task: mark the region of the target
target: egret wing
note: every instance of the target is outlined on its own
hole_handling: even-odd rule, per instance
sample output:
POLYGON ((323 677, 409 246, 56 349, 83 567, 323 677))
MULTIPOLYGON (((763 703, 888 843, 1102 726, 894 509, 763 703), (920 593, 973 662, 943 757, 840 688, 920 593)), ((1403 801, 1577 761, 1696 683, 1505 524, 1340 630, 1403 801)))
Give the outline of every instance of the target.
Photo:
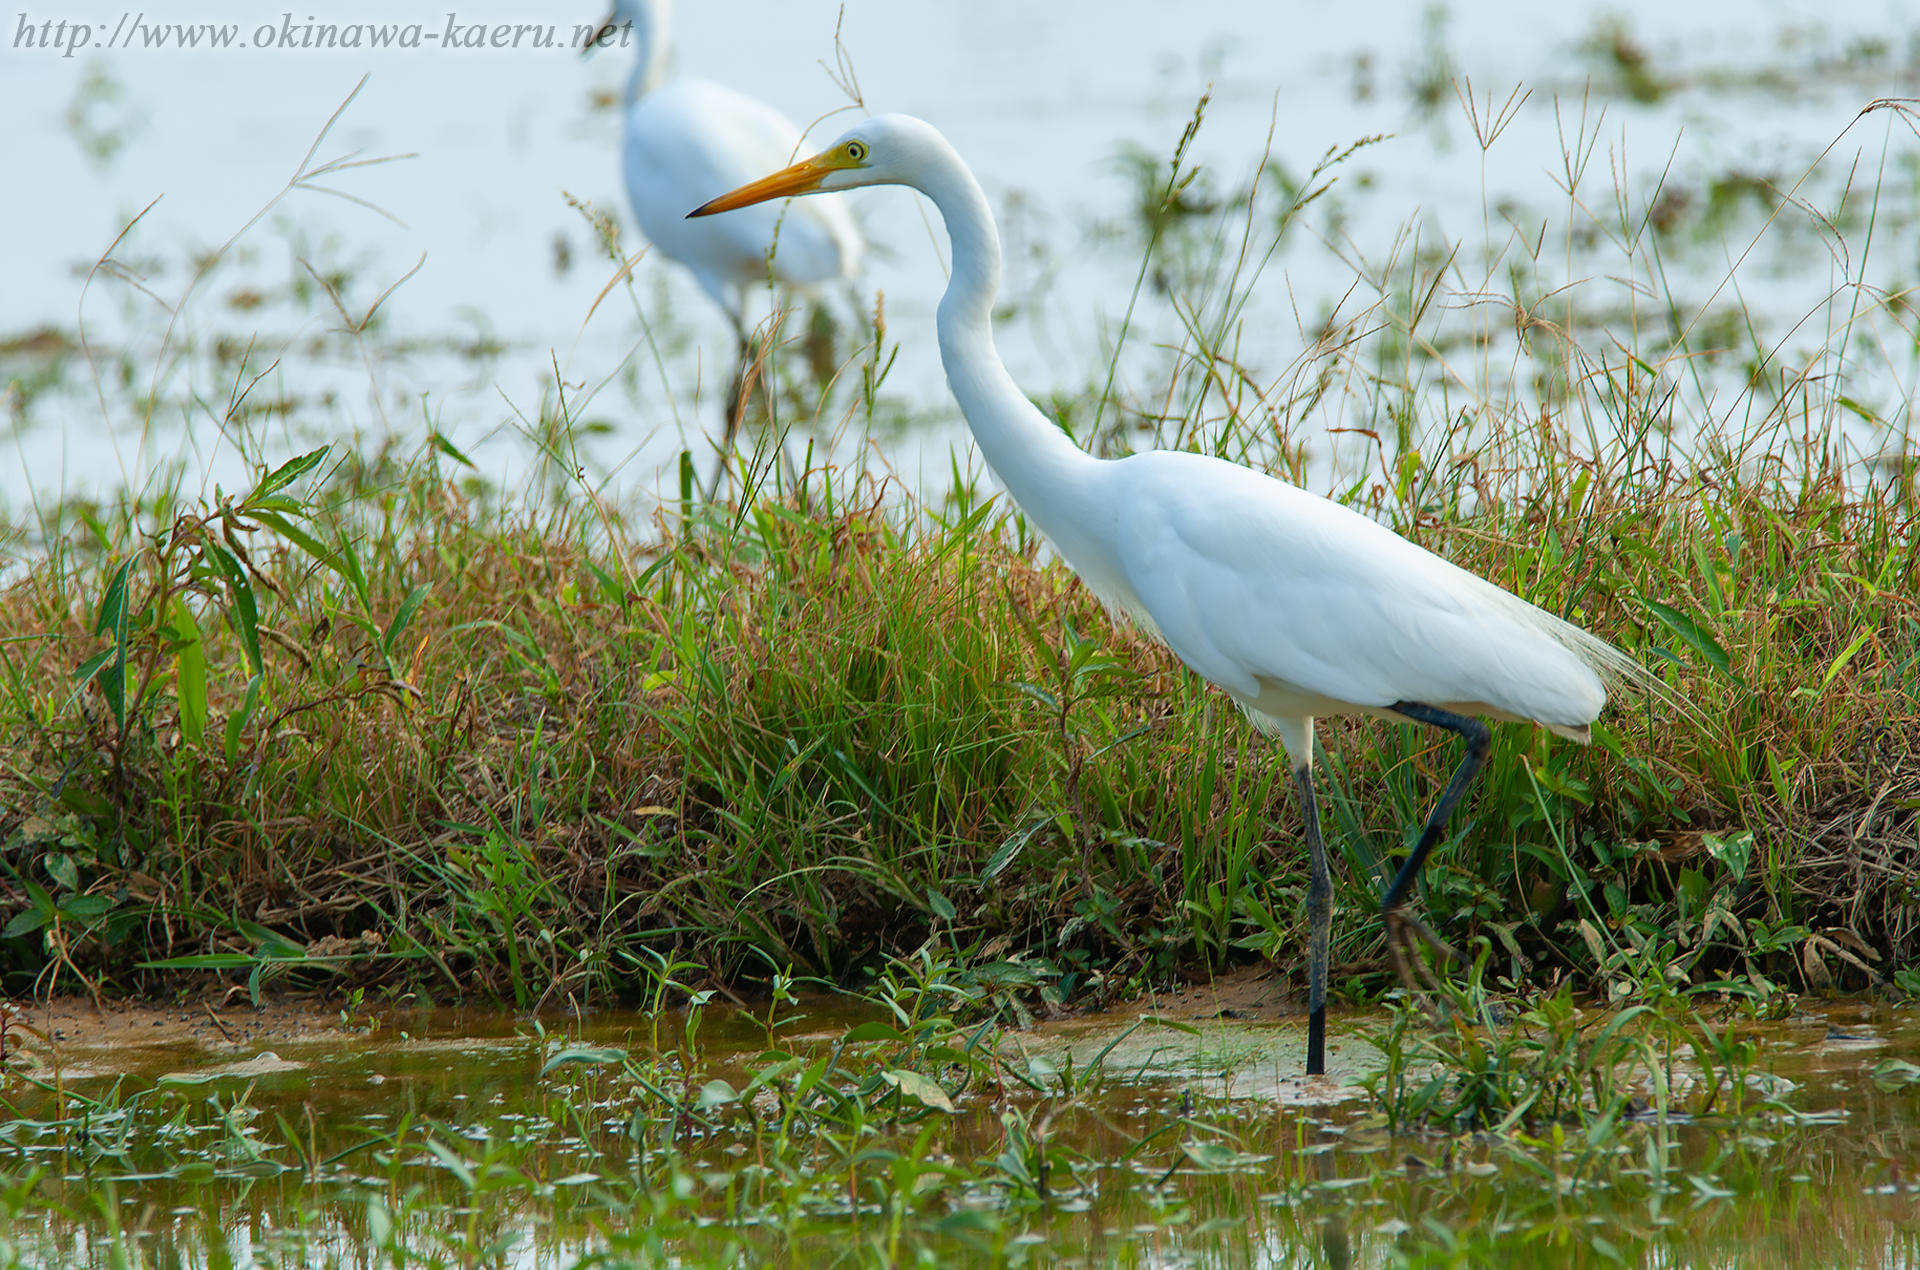
MULTIPOLYGON (((1193 455, 1158 454, 1131 476, 1135 489, 1119 538, 1127 578, 1170 646, 1189 666, 1252 704, 1276 684, 1306 699, 1377 709, 1401 701, 1482 704, 1513 716, 1573 727, 1591 721, 1605 701, 1604 684, 1565 632, 1588 636, 1346 508, 1245 468, 1193 455)), ((1306 714, 1335 712, 1326 703, 1306 714)))

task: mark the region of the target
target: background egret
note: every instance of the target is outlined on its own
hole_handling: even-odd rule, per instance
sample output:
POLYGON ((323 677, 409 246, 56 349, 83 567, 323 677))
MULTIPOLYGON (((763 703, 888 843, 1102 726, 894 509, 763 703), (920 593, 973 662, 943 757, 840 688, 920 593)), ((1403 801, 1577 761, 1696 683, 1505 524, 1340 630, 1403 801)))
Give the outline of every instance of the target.
POLYGON ((689 214, 697 218, 788 196, 880 184, 905 184, 927 195, 941 212, 952 242, 952 276, 938 310, 938 338, 949 383, 987 462, 1028 517, 1104 603, 1158 634, 1187 666, 1228 692, 1289 754, 1310 848, 1308 1074, 1324 1072, 1325 1000, 1332 891, 1311 780, 1313 718, 1352 713, 1429 724, 1461 734, 1467 753, 1382 902, 1397 951, 1408 929, 1426 933, 1401 907, 1453 809, 1485 761, 1491 734, 1478 716, 1536 723, 1583 743, 1606 700, 1605 679, 1648 679, 1621 651, 1400 537, 1362 514, 1246 467, 1188 452, 1155 451, 1104 461, 1085 453, 1021 394, 994 349, 990 318, 1001 270, 998 231, 979 183, 943 136, 918 118, 887 114, 859 124, 823 153, 713 200, 689 214))
POLYGON ((745 378, 750 356, 746 297, 751 287, 772 281, 784 287, 804 287, 856 275, 864 239, 842 198, 815 199, 790 206, 769 206, 723 221, 689 221, 686 209, 792 160, 799 154, 804 134, 785 115, 753 97, 704 79, 684 77, 669 80, 671 0, 618 0, 600 31, 630 23, 637 57, 624 97, 623 173, 633 211, 642 232, 658 251, 689 270, 727 316, 737 339, 738 363, 729 393, 719 463, 724 469, 745 405, 745 378))

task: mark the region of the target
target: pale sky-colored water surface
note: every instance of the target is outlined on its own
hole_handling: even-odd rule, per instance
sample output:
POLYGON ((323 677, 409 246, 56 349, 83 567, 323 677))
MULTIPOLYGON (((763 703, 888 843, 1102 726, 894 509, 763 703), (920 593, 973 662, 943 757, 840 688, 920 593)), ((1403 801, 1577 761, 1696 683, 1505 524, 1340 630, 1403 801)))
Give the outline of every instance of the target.
MULTIPOLYGON (((327 401, 302 424, 360 437, 421 432, 428 415, 510 489, 529 462, 514 419, 536 415, 555 368, 610 432, 591 441, 593 466, 629 492, 653 488, 662 464, 715 418, 729 349, 723 325, 690 283, 652 260, 641 264, 637 295, 664 348, 656 363, 630 300, 611 299, 585 320, 611 272, 566 193, 629 219, 617 169, 618 115, 605 104, 630 69, 619 51, 507 50, 87 49, 72 57, 23 46, 21 24, 52 14, 10 15, 0 39, 0 98, 11 191, 0 202, 0 336, 81 329, 83 276, 135 212, 160 199, 119 252, 160 300, 177 301, 194 255, 226 240, 286 184, 322 124, 365 74, 369 78, 318 156, 412 154, 413 159, 335 174, 327 183, 390 214, 317 193, 294 192, 252 229, 184 311, 175 339, 259 336, 258 366, 283 358, 262 390, 327 401), (340 325, 329 307, 246 309, 247 292, 272 299, 306 274, 295 259, 355 273, 346 306, 357 313, 425 258, 382 307, 387 346, 303 361, 300 349, 340 325), (393 353, 392 341, 467 343, 483 335, 506 345, 497 357, 393 353), (633 356, 630 382, 592 397, 633 356), (572 266, 558 268, 556 239, 567 240, 572 266)), ((969 160, 1000 210, 1010 249, 1008 290, 1025 304, 999 335, 1007 360, 1030 393, 1073 392, 1096 378, 1140 263, 1121 147, 1168 155, 1202 90, 1214 94, 1195 152, 1223 191, 1244 183, 1267 151, 1297 176, 1330 147, 1392 133, 1342 168, 1341 227, 1356 252, 1385 254, 1400 226, 1424 225, 1452 238, 1482 233, 1491 207, 1552 208, 1564 128, 1588 78, 1607 69, 1588 48, 1611 16, 1676 88, 1651 104, 1608 95, 1602 162, 1636 181, 1742 171, 1796 176, 1836 136, 1871 165, 1913 141, 1890 122, 1846 130, 1867 100, 1908 91, 1912 6, 1903 3, 1479 4, 1368 4, 914 3, 852 0, 839 27, 868 109, 912 112, 937 123, 969 160), (1423 119, 1407 87, 1440 52, 1482 92, 1535 91, 1484 163, 1454 103, 1423 119)), ((16 410, 0 491, 16 509, 27 492, 101 488, 180 460, 188 492, 239 480, 245 461, 211 431, 158 416, 147 434, 114 403, 103 413, 83 361, 69 363, 66 391, 16 410)), ((676 68, 752 91, 830 139, 855 116, 831 76, 839 5, 808 0, 734 0, 677 6, 676 68)), ((905 191, 872 190, 856 199, 873 246, 860 291, 883 291, 901 359, 886 387, 912 410, 953 420, 931 335, 945 243, 933 212, 905 191)), ((1249 366, 1273 375, 1301 356, 1308 328, 1353 279, 1332 255, 1291 247, 1264 277, 1241 348, 1249 366)), ((106 350, 165 330, 162 306, 120 281, 95 281, 84 302, 85 333, 106 350)), ((1792 312, 1831 290, 1830 262, 1814 259, 1806 276, 1753 277, 1746 300, 1792 312)), ((598 11, 485 4, 458 11, 457 22, 554 22, 563 41, 598 11)), ((410 22, 444 33, 448 15, 341 1, 316 20, 410 22)), ((247 41, 257 18, 188 5, 147 22, 240 22, 247 41)), ((905 467, 945 473, 948 428, 931 447, 896 446, 905 467)), ((232 383, 188 367, 168 391, 224 399, 232 383)), ((1152 338, 1174 325, 1149 296, 1138 319, 1152 338)), ((110 30, 121 14, 58 14, 110 30)), ((311 438, 263 439, 269 459, 311 438)))

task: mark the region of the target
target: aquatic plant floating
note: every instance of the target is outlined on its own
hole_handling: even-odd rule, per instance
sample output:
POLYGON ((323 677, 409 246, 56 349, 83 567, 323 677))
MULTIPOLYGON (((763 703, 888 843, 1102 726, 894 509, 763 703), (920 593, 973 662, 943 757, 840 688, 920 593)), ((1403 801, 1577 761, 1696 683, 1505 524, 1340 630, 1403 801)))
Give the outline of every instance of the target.
POLYGON ((827 151, 706 203, 689 215, 703 217, 779 198, 879 184, 902 184, 921 191, 940 209, 952 242, 952 276, 938 310, 938 336, 948 380, 987 462, 1028 517, 1104 603, 1158 634, 1187 666, 1228 693, 1288 754, 1303 810, 1310 857, 1308 1074, 1324 1073, 1325 1002, 1332 891, 1311 780, 1314 717, 1355 714, 1434 725, 1462 736, 1467 751, 1381 903, 1403 979, 1415 936, 1448 956, 1454 953, 1405 908, 1411 887, 1456 806, 1488 757, 1491 738, 1484 718, 1533 722, 1583 744, 1606 701, 1609 681, 1652 686, 1652 678, 1620 650, 1408 541, 1364 515, 1244 466, 1189 452, 1151 451, 1113 460, 1096 459, 1048 421, 1015 385, 994 348, 990 319, 1000 273, 999 238, 983 190, 950 144, 929 124, 908 116, 883 114, 848 131, 827 151))

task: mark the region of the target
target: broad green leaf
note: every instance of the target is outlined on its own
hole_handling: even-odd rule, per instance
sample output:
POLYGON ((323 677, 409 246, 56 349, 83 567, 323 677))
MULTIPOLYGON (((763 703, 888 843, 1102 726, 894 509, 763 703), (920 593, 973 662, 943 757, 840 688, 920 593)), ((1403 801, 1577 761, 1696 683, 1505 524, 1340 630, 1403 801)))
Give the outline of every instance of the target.
POLYGON ((259 954, 279 958, 305 958, 307 947, 292 939, 256 922, 240 919, 234 923, 235 929, 244 937, 255 943, 259 954))
POLYGON ((1201 1143, 1187 1142, 1181 1144, 1181 1151, 1196 1168, 1206 1172, 1234 1172, 1251 1170, 1271 1159, 1271 1156, 1244 1153, 1220 1143, 1201 1143))
POLYGON ((84 687, 117 652, 117 648, 109 647, 81 664, 74 673, 75 687, 84 687))
POLYGON ((336 554, 308 532, 279 515, 271 512, 262 511, 253 513, 254 518, 299 547, 314 559, 336 572, 343 572, 336 554))
POLYGON ((197 745, 202 741, 208 712, 208 694, 205 654, 198 623, 183 599, 176 597, 172 603, 167 631, 175 656, 176 684, 181 730, 189 742, 197 745))
POLYGON ((237 559, 224 548, 214 543, 208 543, 205 549, 207 557, 219 572, 226 584, 237 633, 241 639, 248 665, 256 678, 264 672, 258 633, 258 607, 251 580, 237 559))
POLYGON ((1022 681, 1013 681, 1006 684, 1052 710, 1060 709, 1058 699, 1055 695, 1044 688, 1034 684, 1022 681))
POLYGON ((127 649, 129 621, 128 606, 129 571, 136 557, 130 556, 114 573, 103 596, 96 618, 95 635, 110 633, 114 643, 112 661, 99 673, 98 684, 119 726, 124 729, 127 711, 126 692, 127 649))
POLYGON ((871 1021, 857 1026, 848 1031, 842 1039, 844 1044, 853 1044, 882 1041, 897 1042, 904 1042, 907 1038, 892 1026, 881 1021, 871 1021))
POLYGON ((935 916, 941 920, 951 923, 957 918, 957 911, 954 905, 937 889, 929 888, 927 895, 928 904, 935 916))
POLYGON ((1684 643, 1717 670, 1744 687, 1744 680, 1732 670, 1728 653, 1696 619, 1667 605, 1644 599, 1643 604, 1684 643))
POLYGON ((1051 815, 1042 814, 1033 816, 1021 830, 1010 836, 1000 844, 989 858, 981 874, 982 881, 991 880, 1005 870, 1038 832, 1052 821, 1051 815))
POLYGON ((371 608, 371 597, 366 575, 352 542, 343 528, 337 535, 337 569, 350 584, 363 610, 371 608))
POLYGON ((956 1109, 949 1096, 940 1084, 916 1072, 906 1069, 893 1069, 881 1073, 882 1079, 899 1090, 904 1095, 914 1099, 929 1107, 953 1114, 956 1109))
POLYGON ((54 911, 50 908, 32 907, 15 914, 0 933, 0 938, 12 939, 23 937, 48 925, 55 917, 54 911))
POLYGON ((475 1174, 465 1160, 440 1142, 429 1138, 425 1143, 428 1151, 459 1179, 464 1188, 470 1191, 477 1186, 475 1174))
POLYGON ((243 509, 289 485, 321 463, 329 451, 331 446, 323 446, 286 462, 267 475, 248 496, 242 505, 243 509))
POLYGON ((626 1050, 615 1047, 569 1047, 556 1053, 547 1060, 541 1070, 540 1075, 544 1076, 560 1066, 571 1064, 596 1065, 613 1065, 625 1062, 628 1056, 626 1050))
POLYGON ((44 857, 42 863, 48 875, 55 883, 69 891, 77 892, 81 889, 78 879, 77 865, 72 855, 65 852, 51 852, 44 857))
POLYGON ((433 584, 429 582, 418 585, 406 596, 382 637, 382 650, 391 657, 395 645, 422 604, 431 592, 433 584))
POLYGON ((91 923, 111 911, 114 906, 114 901, 110 896, 100 895, 77 895, 60 907, 61 916, 85 923, 91 923))
POLYGON ((739 1094, 724 1080, 714 1079, 704 1085, 697 1096, 696 1106, 702 1110, 739 1101, 739 1094))
POLYGON ((123 631, 126 624, 128 575, 135 558, 130 556, 115 572, 109 582, 97 611, 93 633, 97 635, 123 631))
POLYGON ((817 1060, 807 1068, 796 1083, 795 1090, 795 1097, 803 1097, 824 1077, 830 1066, 831 1058, 824 1057, 817 1060))
POLYGON ((1702 841, 1709 854, 1726 868, 1736 882, 1743 879, 1749 864, 1754 844, 1754 833, 1750 829, 1725 837, 1712 834, 1702 834, 1702 841))
POLYGON ((1872 1077, 1876 1083, 1886 1087, 1895 1087, 1920 1082, 1920 1067, 1910 1062, 1895 1058, 1886 1058, 1876 1064, 1872 1070, 1872 1077))

